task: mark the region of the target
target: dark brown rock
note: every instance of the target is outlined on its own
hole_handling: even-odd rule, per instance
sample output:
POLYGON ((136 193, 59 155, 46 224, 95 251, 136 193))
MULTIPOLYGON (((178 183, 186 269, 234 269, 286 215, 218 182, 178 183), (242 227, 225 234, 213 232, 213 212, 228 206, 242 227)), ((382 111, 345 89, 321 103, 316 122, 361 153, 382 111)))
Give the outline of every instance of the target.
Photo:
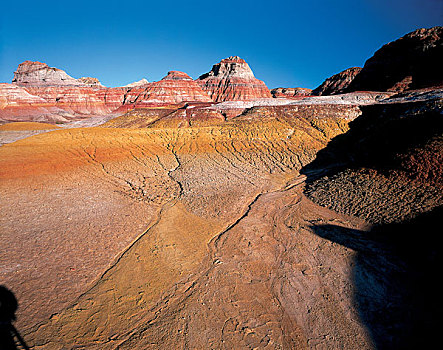
POLYGON ((441 62, 443 62, 443 27, 435 27, 428 29, 419 29, 408 34, 397 40, 387 44, 377 51, 371 58, 367 60, 361 72, 352 82, 345 91, 400 91, 430 87, 435 86, 439 86, 443 84, 443 71, 441 68, 441 62))

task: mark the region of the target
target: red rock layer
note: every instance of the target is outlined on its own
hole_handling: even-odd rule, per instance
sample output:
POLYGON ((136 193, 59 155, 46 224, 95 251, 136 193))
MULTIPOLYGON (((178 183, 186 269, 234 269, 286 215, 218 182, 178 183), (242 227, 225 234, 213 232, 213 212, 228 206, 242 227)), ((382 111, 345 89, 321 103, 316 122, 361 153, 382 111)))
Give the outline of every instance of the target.
POLYGON ((85 78, 75 79, 69 76, 63 71, 39 62, 27 61, 19 65, 12 84, 4 84, 0 90, 0 117, 5 120, 33 120, 40 116, 40 120, 55 121, 67 121, 61 115, 67 118, 123 113, 131 109, 138 107, 195 102, 213 103, 211 99, 192 78, 185 73, 176 71, 169 72, 167 76, 158 82, 149 83, 145 80, 129 87, 106 88, 95 78, 85 78), (60 116, 54 119, 52 115, 60 116))
POLYGON ((44 99, 44 98, 30 94, 27 90, 21 87, 11 84, 2 83, 0 86, 0 119, 7 121, 32 121, 45 120, 54 122, 61 121, 66 121, 65 117, 69 117, 69 113, 44 99))
POLYGON ((312 91, 312 94, 320 96, 325 95, 331 95, 340 94, 344 92, 349 85, 361 71, 363 69, 359 67, 352 67, 332 76, 324 81, 321 85, 312 91))
POLYGON ((166 104, 170 104, 194 101, 199 102, 212 102, 211 98, 205 93, 197 83, 184 72, 174 71, 170 71, 162 80, 148 84, 143 87, 138 87, 128 90, 124 104, 130 104, 141 108, 144 105, 151 105, 155 103, 166 104))
POLYGON ((108 106, 98 93, 97 89, 89 86, 31 86, 26 88, 26 89, 30 94, 41 97, 49 103, 62 109, 73 115, 79 114, 82 115, 100 115, 112 113, 112 109, 108 106))
POLYGON ((251 100, 261 98, 268 98, 273 97, 264 82, 255 78, 252 71, 247 63, 242 59, 237 56, 233 56, 224 59, 219 63, 213 66, 211 71, 199 77, 197 81, 205 92, 216 102, 221 102, 231 100, 251 100))

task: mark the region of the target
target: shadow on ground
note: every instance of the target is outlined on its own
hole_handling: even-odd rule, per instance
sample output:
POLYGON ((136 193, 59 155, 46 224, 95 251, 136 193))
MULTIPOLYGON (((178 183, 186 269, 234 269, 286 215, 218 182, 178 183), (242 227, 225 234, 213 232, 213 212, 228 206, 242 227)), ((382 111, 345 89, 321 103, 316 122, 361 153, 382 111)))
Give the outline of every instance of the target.
POLYGON ((0 350, 30 349, 29 348, 22 337, 13 324, 16 318, 15 313, 18 307, 18 302, 14 295, 9 289, 2 285, 0 285, 0 350))
POLYGON ((437 336, 437 304, 440 292, 437 286, 439 274, 438 262, 441 251, 441 247, 437 241, 443 211, 443 207, 439 207, 410 221, 377 226, 368 232, 349 229, 333 225, 321 225, 312 227, 315 233, 319 236, 357 251, 353 273, 353 278, 355 291, 354 300, 362 321, 369 331, 377 349, 397 349, 422 348, 437 336))
MULTIPOLYGON (((319 236, 357 251, 353 269, 354 301, 362 322, 367 328, 377 349, 424 349, 438 335, 436 323, 437 315, 439 270, 437 266, 441 250, 438 239, 443 215, 443 208, 437 199, 429 203, 426 213, 419 213, 422 207, 419 190, 425 186, 440 188, 442 181, 442 144, 443 120, 440 113, 441 101, 433 101, 361 107, 363 114, 350 124, 350 130, 332 140, 327 147, 318 153, 314 161, 300 171, 307 176, 306 194, 315 193, 320 199, 327 198, 322 203, 332 207, 339 201, 344 209, 359 206, 363 208, 371 206, 366 220, 379 223, 368 232, 349 229, 333 225, 318 225, 311 228, 319 236), (408 215, 398 216, 394 210, 387 219, 380 216, 384 212, 377 208, 383 206, 389 193, 383 191, 400 185, 414 193, 418 193, 409 204, 408 215), (380 178, 380 174, 386 176, 387 188, 367 187, 381 193, 365 192, 366 187, 357 187, 358 180, 366 181, 369 185, 380 178), (342 172, 341 182, 348 184, 329 188, 323 184, 331 183, 331 178, 342 172), (364 168, 373 169, 374 176, 365 178, 357 170, 364 168), (357 169, 356 173, 349 175, 342 173, 350 169, 357 169)), ((388 204, 400 207, 405 206, 404 199, 400 190, 388 204)), ((353 215, 359 214, 359 210, 349 211, 353 215)))

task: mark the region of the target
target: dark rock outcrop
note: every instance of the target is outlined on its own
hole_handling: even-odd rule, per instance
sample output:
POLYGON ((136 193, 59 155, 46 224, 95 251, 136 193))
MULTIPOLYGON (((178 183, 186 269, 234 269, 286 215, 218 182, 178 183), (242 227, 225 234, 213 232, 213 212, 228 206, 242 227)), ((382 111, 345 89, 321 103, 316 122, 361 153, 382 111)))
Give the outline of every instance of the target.
POLYGON ((362 70, 346 89, 347 92, 356 91, 402 91, 443 85, 443 71, 440 64, 443 60, 443 27, 434 27, 429 29, 418 29, 406 35, 395 41, 388 43, 378 50, 371 58, 367 60, 362 70))

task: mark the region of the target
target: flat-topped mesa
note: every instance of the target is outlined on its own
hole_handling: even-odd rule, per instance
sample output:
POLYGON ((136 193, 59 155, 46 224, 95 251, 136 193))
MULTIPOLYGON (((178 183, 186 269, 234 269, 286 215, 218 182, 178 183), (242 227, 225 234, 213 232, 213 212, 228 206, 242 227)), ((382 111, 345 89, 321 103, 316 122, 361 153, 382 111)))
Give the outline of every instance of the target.
POLYGON ((219 102, 231 100, 251 100, 261 98, 269 98, 273 97, 263 81, 256 79, 250 67, 244 60, 237 56, 232 56, 222 60, 220 63, 213 65, 211 71, 201 76, 196 80, 202 88, 215 102, 219 102))
POLYGON ((52 67, 50 67, 45 63, 29 61, 25 61, 19 65, 16 72, 14 72, 14 78, 12 82, 20 86, 49 86, 72 85, 83 85, 83 83, 72 77, 62 70, 52 67))
POLYGON ((360 67, 351 67, 326 79, 322 84, 312 91, 312 95, 322 96, 339 94, 343 93, 361 71, 363 69, 360 67))

